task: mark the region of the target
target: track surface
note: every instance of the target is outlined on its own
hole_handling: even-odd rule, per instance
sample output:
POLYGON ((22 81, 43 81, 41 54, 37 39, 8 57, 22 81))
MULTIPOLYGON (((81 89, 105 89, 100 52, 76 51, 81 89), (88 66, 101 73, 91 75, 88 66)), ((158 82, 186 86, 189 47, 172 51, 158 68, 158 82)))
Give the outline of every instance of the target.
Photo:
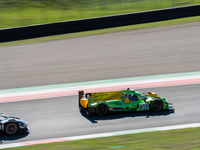
POLYGON ((200 111, 199 107, 200 103, 199 99, 200 95, 199 91, 200 87, 200 84, 193 84, 195 85, 174 86, 170 87, 166 87, 143 89, 138 90, 142 92, 149 91, 154 91, 158 92, 160 96, 168 97, 169 102, 172 102, 175 108, 175 112, 171 113, 166 111, 156 113, 152 112, 139 112, 129 113, 115 114, 111 114, 107 116, 95 116, 89 117, 84 114, 86 113, 80 113, 78 110, 78 105, 77 96, 70 96, 46 99, 43 99, 19 102, 3 103, 0 106, 0 110, 5 113, 14 115, 19 116, 28 122, 31 129, 30 135, 23 134, 12 136, 1 135, 4 144, 8 143, 26 141, 44 139, 60 137, 66 137, 70 136, 91 134, 127 130, 155 127, 163 126, 184 124, 200 122, 200 116, 199 118, 200 111))
MULTIPOLYGON (((188 24, 151 29, 145 29, 134 31, 129 31, 100 35, 70 39, 48 42, 5 47, 0 47, 0 89, 5 89, 25 87, 44 85, 106 79, 131 77, 138 76, 186 72, 199 71, 200 65, 200 55, 199 51, 200 43, 200 22, 188 24)), ((167 97, 169 101, 173 103, 175 108, 175 113, 161 112, 162 113, 144 112, 130 113, 110 115, 103 117, 94 116, 90 118, 79 112, 77 106, 78 105, 77 96, 70 96, 19 102, 3 103, 0 106, 0 111, 6 114, 18 116, 27 121, 31 130, 29 135, 23 134, 12 136, 1 135, 0 137, 3 143, 9 143, 42 139, 80 135, 116 131, 154 127, 160 126, 175 125, 200 122, 200 116, 199 102, 200 92, 199 94, 200 84, 189 85, 146 89, 140 91, 156 91, 162 96, 167 97)))
POLYGON ((17 46, 0 47, 0 89, 6 89, 24 87, 29 87, 43 85, 70 83, 84 81, 89 81, 105 79, 121 78, 130 77, 150 75, 164 74, 199 71, 200 65, 200 55, 199 51, 200 43, 200 22, 188 24, 157 28, 149 29, 134 30, 114 33, 69 39, 55 41, 21 45, 17 46))

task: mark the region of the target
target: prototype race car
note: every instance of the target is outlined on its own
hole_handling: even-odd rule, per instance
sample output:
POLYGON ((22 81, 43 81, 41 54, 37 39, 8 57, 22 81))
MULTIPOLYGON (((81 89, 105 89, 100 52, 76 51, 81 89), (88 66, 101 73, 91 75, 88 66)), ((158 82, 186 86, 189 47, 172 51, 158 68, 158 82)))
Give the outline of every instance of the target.
POLYGON ((12 135, 16 133, 28 132, 29 130, 30 129, 26 126, 28 125, 27 122, 24 121, 19 118, 15 117, 7 116, 9 115, 0 114, 0 132, 4 132, 9 135, 12 135))
POLYGON ((88 93, 84 94, 84 91, 79 91, 79 109, 80 111, 85 110, 87 115, 98 113, 96 114, 101 115, 105 115, 109 113, 109 112, 130 111, 144 111, 151 110, 157 112, 163 110, 171 110, 173 111, 174 109, 171 103, 168 103, 167 99, 163 97, 158 97, 157 93, 150 92, 142 93, 139 92, 128 88, 127 90, 114 91, 102 92, 92 93, 88 93))

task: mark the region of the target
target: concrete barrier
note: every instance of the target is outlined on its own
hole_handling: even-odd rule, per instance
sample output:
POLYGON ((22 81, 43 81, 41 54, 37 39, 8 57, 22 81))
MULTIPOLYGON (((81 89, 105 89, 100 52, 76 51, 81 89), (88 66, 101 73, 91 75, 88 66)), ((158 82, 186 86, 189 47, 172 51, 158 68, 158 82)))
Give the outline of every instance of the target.
POLYGON ((86 31, 116 27, 130 25, 154 22, 167 20, 180 18, 187 17, 196 16, 200 15, 200 5, 190 5, 192 6, 178 7, 174 8, 164 9, 149 11, 134 13, 125 14, 110 16, 94 18, 79 20, 68 21, 37 25, 20 27, 13 28, 3 29, 0 30, 0 42, 5 42, 19 40, 34 38, 55 35, 85 31, 86 31))

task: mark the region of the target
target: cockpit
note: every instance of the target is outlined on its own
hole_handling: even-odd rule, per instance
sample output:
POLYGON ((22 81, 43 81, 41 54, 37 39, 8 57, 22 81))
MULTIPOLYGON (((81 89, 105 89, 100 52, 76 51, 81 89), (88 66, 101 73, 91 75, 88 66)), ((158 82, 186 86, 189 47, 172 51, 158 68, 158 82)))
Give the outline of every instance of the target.
POLYGON ((128 95, 129 101, 138 101, 138 97, 134 94, 130 94, 128 95))

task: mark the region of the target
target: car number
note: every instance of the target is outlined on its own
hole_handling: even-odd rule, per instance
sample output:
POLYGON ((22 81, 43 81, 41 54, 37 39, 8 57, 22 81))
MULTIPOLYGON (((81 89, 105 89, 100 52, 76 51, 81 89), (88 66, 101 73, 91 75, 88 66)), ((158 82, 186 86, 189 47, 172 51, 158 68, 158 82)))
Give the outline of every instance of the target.
POLYGON ((143 110, 147 110, 149 107, 149 105, 145 104, 140 104, 140 109, 143 110))

